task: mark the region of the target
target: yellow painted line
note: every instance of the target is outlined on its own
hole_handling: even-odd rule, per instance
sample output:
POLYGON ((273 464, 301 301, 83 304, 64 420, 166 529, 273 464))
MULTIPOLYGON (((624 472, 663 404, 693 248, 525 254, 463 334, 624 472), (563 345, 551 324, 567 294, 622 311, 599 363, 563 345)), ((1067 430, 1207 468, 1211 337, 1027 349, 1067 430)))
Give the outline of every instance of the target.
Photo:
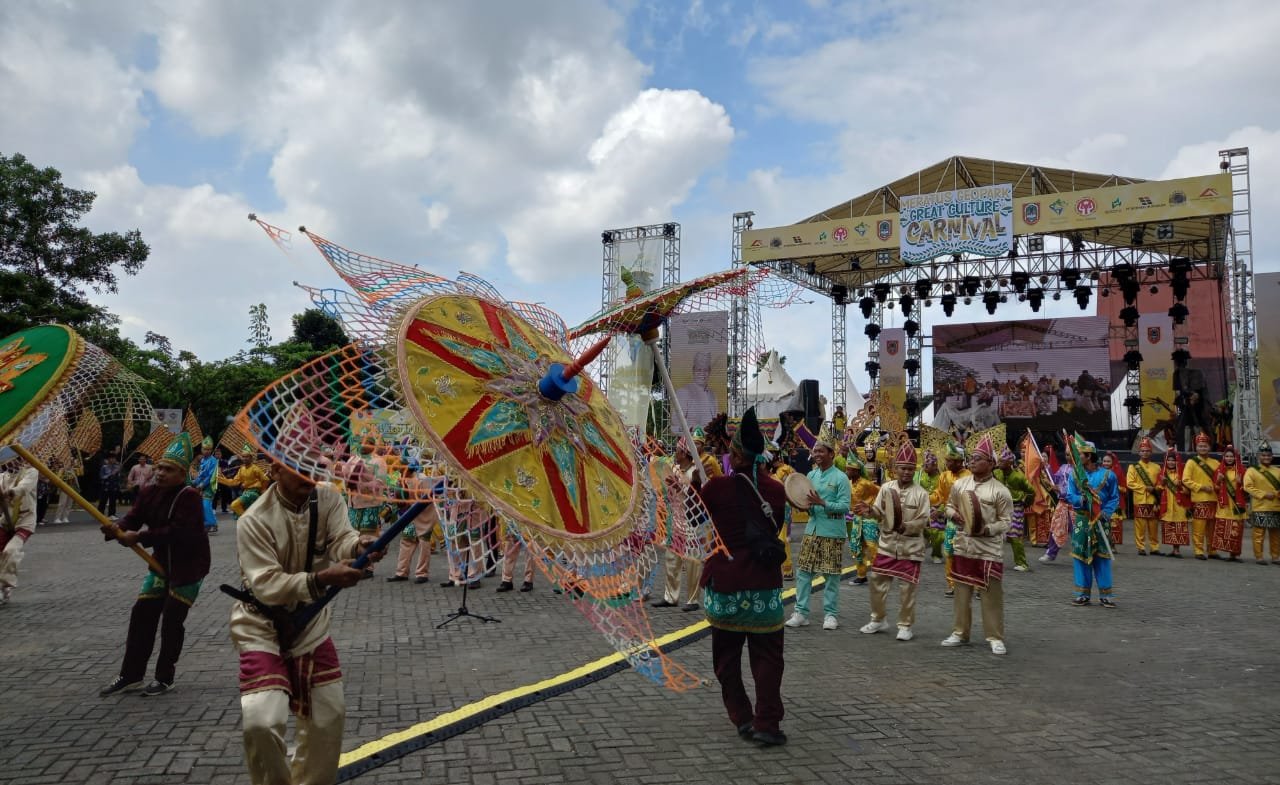
MULTIPOLYGON (((546 679, 500 692, 368 742, 340 755, 339 766, 344 767, 376 755, 396 745, 450 726, 505 703, 523 698, 535 692, 551 689, 576 680, 591 676, 603 669, 622 663, 625 658, 620 653, 614 653, 546 679)), ((659 648, 675 643, 709 628, 705 619, 654 639, 659 648)), ((797 590, 793 587, 782 592, 783 599, 793 598, 797 590)), ((817 575, 813 582, 814 587, 825 585, 825 579, 817 575)), ((857 569, 849 566, 842 571, 842 577, 857 569)))

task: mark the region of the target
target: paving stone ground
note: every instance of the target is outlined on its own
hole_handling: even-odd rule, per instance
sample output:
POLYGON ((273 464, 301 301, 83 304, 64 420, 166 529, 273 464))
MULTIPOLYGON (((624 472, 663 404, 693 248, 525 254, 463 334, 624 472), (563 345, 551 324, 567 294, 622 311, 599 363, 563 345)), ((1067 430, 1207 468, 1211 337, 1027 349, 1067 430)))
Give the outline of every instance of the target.
MULTIPOLYGON (((1116 564, 1118 611, 1068 606, 1072 583, 1070 564, 1036 565, 1028 575, 1006 571, 1007 657, 995 657, 981 644, 942 650, 952 619, 939 565, 925 564, 915 641, 899 644, 890 634, 860 635, 868 611, 865 587, 841 587, 841 629, 830 633, 814 626, 787 633, 785 690, 787 747, 764 750, 740 740, 724 715, 716 686, 673 695, 628 672, 523 709, 362 775, 358 783, 600 783, 610 785, 674 783, 1129 783, 1272 783, 1280 781, 1280 617, 1280 567, 1137 556, 1127 544, 1116 564)), ((7 663, 0 673, 1 783, 246 783, 240 743, 236 656, 226 634, 230 601, 215 588, 236 578, 232 522, 213 541, 214 571, 190 617, 176 691, 160 698, 98 698, 95 691, 119 670, 128 612, 143 572, 142 561, 101 537, 82 514, 72 525, 41 528, 28 545, 19 588, 11 605, 0 609, 0 642, 7 663)), ((495 595, 493 578, 471 596, 471 609, 501 617, 498 625, 463 620, 436 631, 435 627, 458 603, 459 590, 439 588, 445 569, 437 556, 431 584, 385 583, 390 567, 336 601, 334 636, 343 661, 348 707, 346 750, 504 689, 546 678, 611 652, 603 640, 538 578, 535 592, 495 595)), ((710 643, 705 638, 678 651, 676 657, 710 678, 710 643)), ((678 610, 653 610, 655 633, 674 630, 696 620, 678 610)))

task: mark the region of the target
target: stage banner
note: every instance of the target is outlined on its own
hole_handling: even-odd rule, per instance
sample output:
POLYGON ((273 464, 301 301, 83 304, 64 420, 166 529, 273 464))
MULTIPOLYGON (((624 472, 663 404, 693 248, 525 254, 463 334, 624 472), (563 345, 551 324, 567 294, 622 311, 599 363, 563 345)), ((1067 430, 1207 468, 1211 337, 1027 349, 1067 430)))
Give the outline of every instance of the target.
POLYGON ((1257 358, 1260 384, 1259 393, 1261 407, 1260 420, 1263 438, 1271 442, 1274 448, 1280 448, 1280 273, 1256 274, 1255 282, 1257 358))
MULTIPOLYGON (((654 400, 652 387, 654 350, 634 335, 619 335, 612 339, 607 350, 610 376, 607 381, 607 397, 619 412, 625 425, 646 432, 650 409, 654 400)), ((615 241, 617 265, 610 273, 609 282, 610 304, 625 300, 627 287, 620 278, 621 269, 626 269, 642 292, 649 292, 661 286, 665 241, 659 237, 641 237, 615 241)))
POLYGON ((183 417, 183 409, 154 409, 156 420, 164 427, 176 435, 182 431, 183 417))
POLYGON ((906 374, 903 366, 906 358, 906 337, 905 330, 901 328, 889 328, 881 331, 878 337, 879 346, 880 380, 879 388, 893 408, 902 412, 907 396, 907 385, 906 374))
MULTIPOLYGON (((744 231, 742 238, 742 257, 745 262, 753 262, 833 254, 866 252, 897 245, 897 213, 891 213, 828 221, 805 223, 768 229, 744 231)), ((871 267, 875 260, 866 260, 864 266, 871 267)))
POLYGON ((900 256, 904 264, 919 264, 945 254, 964 253, 987 257, 1003 256, 1013 248, 1013 188, 1010 183, 990 186, 901 197, 899 218, 900 256))
MULTIPOLYGON (((717 414, 728 410, 727 367, 729 340, 729 315, 727 311, 672 315, 668 323, 670 345, 669 354, 669 369, 676 395, 691 428, 705 427, 717 414)), ((670 419, 672 432, 676 429, 674 413, 670 419)))
POLYGON ((967 434, 1005 423, 1010 433, 1022 433, 1028 426, 1037 431, 1103 431, 1111 429, 1110 395, 1113 388, 1108 355, 1109 327, 1106 317, 1086 317, 939 325, 933 331, 934 427, 953 433, 967 434))
POLYGON ((1232 194, 1231 175, 1227 173, 1162 181, 1153 181, 1060 193, 1018 198, 1015 230, 1018 235, 1041 233, 1050 233, 1133 224, 1154 224, 1181 219, 1232 213, 1232 194))
POLYGON ((1147 432, 1160 422, 1171 419, 1174 415, 1171 409, 1175 399, 1174 380, 1175 369, 1172 356, 1174 350, 1172 318, 1165 313, 1140 314, 1138 322, 1139 334, 1139 350, 1144 359, 1140 367, 1140 388, 1143 401, 1142 416, 1142 429, 1147 432))

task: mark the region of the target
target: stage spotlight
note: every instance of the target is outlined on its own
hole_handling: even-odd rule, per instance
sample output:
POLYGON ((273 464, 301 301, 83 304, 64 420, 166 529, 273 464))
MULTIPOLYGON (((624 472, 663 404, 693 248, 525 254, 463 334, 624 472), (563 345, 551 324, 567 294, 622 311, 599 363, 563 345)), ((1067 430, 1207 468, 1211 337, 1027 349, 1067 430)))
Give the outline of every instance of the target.
POLYGON ((1015 291, 1020 294, 1025 293, 1030 281, 1030 277, 1028 273, 1024 272, 1013 272, 1010 276, 1011 283, 1015 291))
POLYGON ((900 308, 904 316, 910 316, 915 303, 915 298, 908 294, 904 294, 900 296, 899 303, 900 308))
POLYGON ((1106 298, 1104 297, 1109 297, 1110 293, 1110 288, 1102 288, 1100 292, 1100 296, 1106 298))
POLYGON ((924 306, 927 307, 931 307, 933 303, 932 299, 926 298, 924 301, 924 306))
POLYGON ((1087 286, 1079 286, 1075 288, 1074 293, 1075 298, 1081 310, 1086 310, 1088 306, 1091 294, 1091 289, 1087 286))
POLYGON ((839 284, 834 284, 831 288, 831 295, 835 305, 845 305, 848 297, 848 290, 847 286, 839 284))
POLYGON ((1124 323, 1126 327, 1132 327, 1137 324, 1139 317, 1139 311, 1134 305, 1128 305, 1120 310, 1119 316, 1124 323))
POLYGON ((926 299, 929 295, 932 289, 933 283, 931 279, 925 278, 915 280, 914 289, 916 295, 916 299, 926 299))
POLYGON ((1130 371, 1138 370, 1140 365, 1143 361, 1143 357, 1139 351, 1135 350, 1129 350, 1124 356, 1124 361, 1130 371))
POLYGON ((1084 249, 1084 243, 1083 238, 1080 232, 1072 232, 1069 236, 1069 241, 1074 252, 1078 253, 1084 249))
POLYGON ((1131 396, 1124 399, 1124 405, 1131 416, 1136 416, 1140 414, 1142 409, 1142 401, 1141 397, 1131 396))
POLYGON ((1100 277, 1099 271, 1095 270, 1090 273, 1089 277, 1091 281, 1098 281, 1100 277))
POLYGON ((1134 246, 1142 246, 1144 242, 1145 230, 1145 226, 1138 226, 1133 229, 1131 235, 1131 244, 1134 246))
POLYGON ((953 294, 945 294, 941 297, 940 301, 945 315, 949 317, 953 315, 957 300, 956 296, 953 294))
POLYGON ((952 258, 954 263, 960 263, 962 260, 962 255, 959 253, 953 253, 952 258))
POLYGON ((994 292, 987 292, 983 294, 982 299, 988 313, 989 314, 994 315, 997 306, 999 302, 999 295, 994 292))
POLYGON ((864 329, 864 333, 872 342, 876 341, 881 330, 881 328, 878 324, 871 322, 866 325, 864 329))
POLYGON ((963 304, 968 305, 972 304, 972 298, 966 295, 963 299, 963 304))
POLYGON ((863 366, 872 382, 877 378, 880 367, 879 363, 875 361, 869 361, 863 366))
POLYGON ((1074 289, 1078 285, 1080 278, 1080 269, 1073 267, 1064 267, 1059 271, 1059 276, 1066 288, 1074 289))
POLYGON ((1057 291, 1055 291, 1052 299, 1056 301, 1060 301, 1061 299, 1061 292, 1057 291))
POLYGON ((789 261, 779 262, 778 269, 781 275, 792 275, 794 268, 793 263, 789 261))
POLYGON ((1181 302, 1176 302, 1168 311, 1168 315, 1172 318, 1175 324, 1179 325, 1184 324, 1189 312, 1187 306, 1181 302))
POLYGON ((988 279, 983 281, 983 286, 987 289, 992 289, 995 285, 995 280, 988 279))
POLYGON ((1136 302, 1139 292, 1140 285, 1138 281, 1132 277, 1123 281, 1120 285, 1121 292, 1126 305, 1132 305, 1136 302))
POLYGON ((1040 235, 1036 235, 1028 238, 1028 248, 1029 252, 1041 253, 1044 249, 1044 238, 1040 235))
POLYGON ((1132 278, 1134 274, 1134 269, 1132 265, 1127 263, 1117 263, 1111 269, 1112 275, 1117 281, 1122 283, 1132 278))
POLYGON ((1021 303, 1021 302, 1025 302, 1027 299, 1027 295, 1023 294, 1019 294, 1017 297, 1017 301, 1021 303))
POLYGON ((981 279, 976 276, 965 276, 962 280, 962 287, 964 292, 970 297, 976 296, 981 285, 981 279))
POLYGON ((613 235, 610 231, 605 231, 601 233, 601 241, 603 245, 607 245, 613 243, 613 235))
POLYGON ((816 265, 814 262, 806 263, 804 268, 806 272, 810 275, 816 275, 816 265))
POLYGON ((1041 275, 1038 280, 1042 286, 1049 284, 1049 276, 1045 275, 1041 275))
POLYGON ((855 271, 861 269, 861 262, 859 256, 854 256, 850 262, 850 269, 855 271))
POLYGON ((1008 259, 1014 259, 1018 258, 1018 250, 1016 244, 1015 244, 1008 253, 1008 259))
POLYGON ((887 300, 891 290, 889 285, 884 283, 878 283, 873 286, 874 297, 877 301, 882 304, 887 300))
POLYGON ((1149 294, 1156 295, 1159 291, 1159 287, 1153 284, 1149 289, 1149 294))
POLYGON ((1171 356, 1175 365, 1175 368, 1181 369, 1186 368, 1187 365, 1191 356, 1187 350, 1183 349, 1179 349, 1174 351, 1171 356))
POLYGON ((867 297, 863 297, 859 302, 859 307, 863 315, 864 319, 869 319, 876 304, 874 299, 867 297))
POLYGON ((920 403, 918 399, 913 396, 907 398, 904 402, 904 409, 909 418, 913 418, 920 412, 920 403))
POLYGON ((663 229, 663 236, 667 238, 673 238, 676 233, 677 227, 675 223, 665 223, 663 229))
POLYGON ((912 338, 919 332, 920 326, 919 322, 912 319, 907 319, 904 323, 904 330, 908 338, 912 338))
POLYGON ((909 374, 914 375, 919 371, 920 365, 919 361, 914 358, 907 358, 903 364, 904 370, 906 370, 909 374))

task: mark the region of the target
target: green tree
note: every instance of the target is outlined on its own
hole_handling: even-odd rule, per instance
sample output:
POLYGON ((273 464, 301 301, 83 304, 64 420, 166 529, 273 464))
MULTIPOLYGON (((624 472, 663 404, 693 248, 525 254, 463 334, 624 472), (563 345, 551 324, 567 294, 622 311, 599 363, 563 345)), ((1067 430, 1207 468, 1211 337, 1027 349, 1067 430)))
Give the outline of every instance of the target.
POLYGON ((328 352, 351 342, 339 322, 318 308, 311 308, 292 317, 293 331, 292 342, 306 345, 316 352, 328 352))
POLYGON ((38 168, 19 153, 10 157, 0 156, 0 336, 40 322, 57 321, 77 328, 114 324, 118 320, 103 307, 90 303, 87 289, 97 293, 116 293, 118 270, 130 276, 140 271, 150 252, 139 231, 95 233, 77 224, 92 207, 97 194, 67 187, 56 168, 38 168))
POLYGON ((257 350, 265 349, 271 342, 271 337, 267 309, 263 302, 256 305, 251 305, 249 309, 250 319, 250 336, 247 342, 257 350))

